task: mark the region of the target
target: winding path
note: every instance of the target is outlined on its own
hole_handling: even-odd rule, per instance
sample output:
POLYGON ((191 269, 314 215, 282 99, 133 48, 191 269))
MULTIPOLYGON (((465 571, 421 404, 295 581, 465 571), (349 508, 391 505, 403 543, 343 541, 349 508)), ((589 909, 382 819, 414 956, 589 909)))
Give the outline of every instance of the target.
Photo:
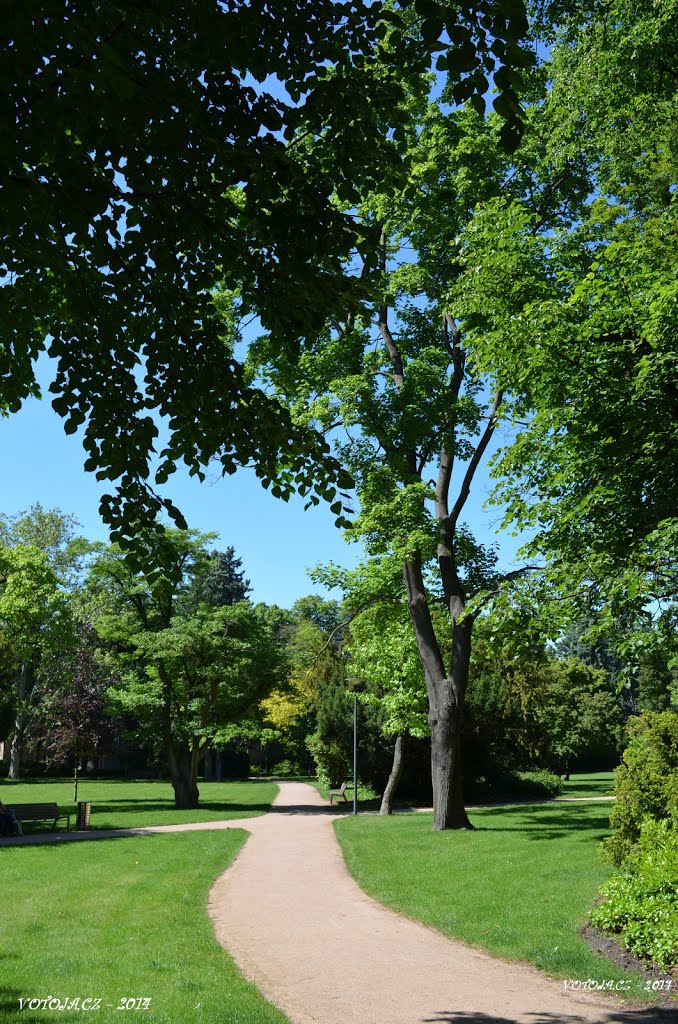
POLYGON ((247 977, 296 1024, 540 1024, 603 1024, 678 1020, 673 1010, 624 1010, 618 1002, 564 990, 563 981, 552 981, 530 966, 498 960, 388 910, 365 895, 348 874, 331 826, 334 815, 313 788, 302 783, 283 782, 270 814, 234 824, 252 833, 233 864, 219 877, 210 894, 209 909, 218 938, 247 977))

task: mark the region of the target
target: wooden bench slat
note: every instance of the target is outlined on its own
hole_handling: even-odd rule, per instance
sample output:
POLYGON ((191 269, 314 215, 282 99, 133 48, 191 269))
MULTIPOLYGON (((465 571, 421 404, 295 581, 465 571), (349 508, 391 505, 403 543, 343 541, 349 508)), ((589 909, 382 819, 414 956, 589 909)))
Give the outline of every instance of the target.
POLYGON ((55 803, 36 803, 32 804, 6 804, 13 812, 20 826, 23 821, 39 821, 44 820, 46 821, 53 820, 52 831, 54 831, 58 820, 64 818, 67 820, 67 831, 70 831, 70 813, 60 810, 59 806, 55 803))

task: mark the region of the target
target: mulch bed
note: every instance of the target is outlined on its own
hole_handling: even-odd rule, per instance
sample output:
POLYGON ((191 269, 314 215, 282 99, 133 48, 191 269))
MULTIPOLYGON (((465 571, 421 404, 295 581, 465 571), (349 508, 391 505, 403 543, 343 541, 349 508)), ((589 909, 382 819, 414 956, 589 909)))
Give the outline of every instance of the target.
POLYGON ((649 982, 672 982, 671 988, 667 990, 652 991, 651 996, 656 1006, 676 1008, 676 995, 678 995, 678 970, 668 973, 650 962, 641 960, 622 947, 616 939, 604 934, 591 924, 586 924, 581 930, 581 934, 590 947, 596 952, 605 956, 623 969, 640 974, 642 978, 649 982))

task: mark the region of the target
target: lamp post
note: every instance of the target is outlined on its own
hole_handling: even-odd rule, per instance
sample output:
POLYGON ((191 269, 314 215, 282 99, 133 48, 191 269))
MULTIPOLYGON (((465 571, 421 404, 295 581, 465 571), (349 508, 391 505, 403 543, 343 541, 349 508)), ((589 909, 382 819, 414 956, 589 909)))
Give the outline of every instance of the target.
POLYGON ((357 695, 354 691, 353 700, 353 815, 357 815, 357 726, 357 695))
POLYGON ((358 757, 357 734, 357 709, 358 705, 357 696, 358 691, 364 689, 364 682, 360 679, 356 677, 348 677, 346 680, 347 687, 353 692, 353 815, 357 815, 358 798, 357 797, 358 775, 358 757))

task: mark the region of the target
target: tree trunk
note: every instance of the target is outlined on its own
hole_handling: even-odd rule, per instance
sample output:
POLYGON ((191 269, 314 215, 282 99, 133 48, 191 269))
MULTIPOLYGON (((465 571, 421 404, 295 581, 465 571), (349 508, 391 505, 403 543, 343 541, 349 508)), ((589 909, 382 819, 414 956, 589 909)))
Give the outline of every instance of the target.
POLYGON ((431 724, 431 763, 434 813, 433 830, 458 829, 474 829, 464 807, 461 769, 460 730, 461 714, 454 710, 442 713, 439 705, 437 718, 431 724))
POLYGON ((31 690, 31 667, 29 663, 24 661, 16 678, 16 687, 17 709, 15 720, 15 726, 10 748, 10 761, 8 777, 12 779, 19 779, 21 774, 21 763, 29 716, 26 710, 25 700, 31 690))
POLYGON ((75 803, 77 803, 78 795, 78 760, 77 757, 75 761, 74 774, 74 778, 73 801, 75 803))
POLYGON ((171 780, 174 792, 176 809, 194 809, 198 807, 199 801, 199 792, 197 784, 197 759, 192 756, 192 752, 185 744, 177 745, 170 743, 168 747, 168 762, 171 780))
POLYGON ((383 796, 380 809, 380 815, 390 815, 392 812, 392 804, 395 793, 402 774, 404 759, 404 737, 400 735, 396 738, 393 762, 390 774, 383 796))
POLYGON ((21 765, 25 734, 28 717, 25 712, 19 711, 16 716, 15 725, 10 747, 10 759, 8 775, 9 779, 19 779, 21 775, 21 765))
POLYGON ((408 607, 415 632, 420 660, 425 674, 429 703, 429 723, 431 730, 431 762, 434 815, 433 830, 473 829, 464 809, 461 772, 461 751, 460 746, 462 711, 468 680, 471 652, 472 616, 463 617, 463 600, 459 599, 452 620, 452 641, 449 673, 445 670, 445 665, 432 622, 423 579, 419 557, 405 563, 404 574, 408 598, 408 607))

